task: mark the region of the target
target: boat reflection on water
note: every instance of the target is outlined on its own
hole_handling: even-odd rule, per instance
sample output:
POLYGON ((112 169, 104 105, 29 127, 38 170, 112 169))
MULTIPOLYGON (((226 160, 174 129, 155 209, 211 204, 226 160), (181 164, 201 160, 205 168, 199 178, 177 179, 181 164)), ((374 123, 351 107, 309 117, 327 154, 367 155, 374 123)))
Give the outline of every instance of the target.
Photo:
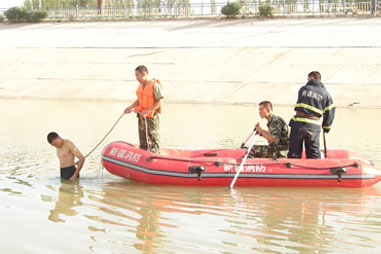
MULTIPOLYGON (((237 188, 233 191, 219 187, 182 187, 149 185, 122 180, 104 184, 101 195, 88 194, 90 199, 97 202, 99 209, 103 212, 101 216, 86 216, 92 219, 94 224, 89 229, 104 228, 96 231, 109 232, 101 236, 96 234, 91 237, 96 242, 113 242, 129 246, 144 253, 155 253, 185 245, 189 251, 198 251, 211 246, 222 251, 226 248, 233 252, 247 248, 258 251, 279 249, 283 251, 298 250, 308 250, 313 246, 319 251, 326 251, 339 246, 338 242, 329 240, 339 240, 350 245, 355 243, 344 240, 348 237, 353 239, 353 233, 359 220, 366 220, 365 223, 369 223, 369 232, 361 233, 368 235, 381 230, 370 226, 376 222, 367 216, 371 214, 379 214, 372 219, 377 220, 381 215, 379 211, 380 191, 375 188, 351 189, 327 188, 273 188, 259 187, 237 188)), ((92 247, 95 251, 97 246, 92 247)))
POLYGON ((380 191, 375 188, 353 189, 345 189, 329 188, 325 189, 305 188, 278 188, 274 190, 263 188, 242 189, 231 192, 236 208, 232 211, 248 219, 246 223, 242 223, 242 220, 226 232, 237 235, 243 234, 256 239, 257 243, 264 245, 266 249, 270 250, 282 244, 287 243, 285 248, 307 253, 313 246, 317 252, 327 252, 344 244, 353 245, 353 237, 358 226, 359 221, 364 220, 364 224, 369 224, 367 235, 372 239, 372 233, 380 233, 380 229, 375 228, 371 225, 378 222, 376 218, 368 220, 368 216, 375 213, 381 215, 378 209, 380 200, 380 191), (250 218, 254 219, 255 223, 250 222, 250 218), (248 213, 249 209, 253 213, 248 213))

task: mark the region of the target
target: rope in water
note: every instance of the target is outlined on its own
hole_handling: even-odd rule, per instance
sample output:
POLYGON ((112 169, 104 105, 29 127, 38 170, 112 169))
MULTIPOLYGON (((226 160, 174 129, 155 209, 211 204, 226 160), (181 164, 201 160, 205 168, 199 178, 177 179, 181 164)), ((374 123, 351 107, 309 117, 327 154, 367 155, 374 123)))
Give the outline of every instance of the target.
POLYGON ((85 158, 86 158, 99 147, 99 146, 111 132, 115 127, 119 121, 120 121, 124 114, 123 112, 118 119, 114 124, 112 127, 102 139, 89 153, 88 152, 86 156, 85 154, 85 158))

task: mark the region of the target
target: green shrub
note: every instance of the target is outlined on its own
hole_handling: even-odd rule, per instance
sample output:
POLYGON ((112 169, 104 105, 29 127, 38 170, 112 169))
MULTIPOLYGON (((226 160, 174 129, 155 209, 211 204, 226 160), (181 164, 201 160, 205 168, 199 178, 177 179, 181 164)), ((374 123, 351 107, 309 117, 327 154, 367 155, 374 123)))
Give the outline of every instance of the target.
POLYGON ((13 7, 4 12, 4 14, 8 21, 13 22, 23 22, 28 21, 29 17, 29 13, 27 9, 23 7, 13 7))
POLYGON ((1 14, 0 16, 0 22, 1 24, 4 20, 4 18, 1 14))
POLYGON ((259 5, 259 13, 260 17, 273 17, 273 13, 274 7, 268 3, 263 3, 259 5))
POLYGON ((6 17, 9 22, 38 22, 44 19, 48 16, 48 13, 44 10, 37 10, 30 12, 27 8, 23 7, 13 7, 4 12, 5 17, 6 17))
POLYGON ((32 22, 39 22, 48 17, 48 15, 47 11, 43 10, 36 10, 32 12, 31 12, 29 17, 29 21, 32 22))
POLYGON ((234 17, 240 14, 240 11, 242 7, 240 3, 236 2, 230 2, 228 1, 226 5, 221 9, 221 13, 228 17, 234 17))

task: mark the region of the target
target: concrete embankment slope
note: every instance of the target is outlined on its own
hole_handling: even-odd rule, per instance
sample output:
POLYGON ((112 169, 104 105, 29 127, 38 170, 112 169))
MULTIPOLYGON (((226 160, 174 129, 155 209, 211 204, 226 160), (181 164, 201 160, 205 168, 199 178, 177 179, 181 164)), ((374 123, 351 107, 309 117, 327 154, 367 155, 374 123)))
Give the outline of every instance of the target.
POLYGON ((144 64, 149 68, 151 76, 159 79, 164 87, 166 102, 229 103, 258 103, 263 100, 271 100, 276 104, 291 105, 295 103, 298 89, 306 82, 307 73, 313 70, 321 71, 323 80, 338 106, 346 106, 356 102, 356 107, 381 107, 381 19, 283 19, 261 21, 257 20, 222 20, 165 21, 123 22, 59 23, 16 25, 0 25, 0 98, 29 98, 83 100, 117 100, 130 101, 135 99, 135 90, 138 85, 133 72, 137 65, 144 64))

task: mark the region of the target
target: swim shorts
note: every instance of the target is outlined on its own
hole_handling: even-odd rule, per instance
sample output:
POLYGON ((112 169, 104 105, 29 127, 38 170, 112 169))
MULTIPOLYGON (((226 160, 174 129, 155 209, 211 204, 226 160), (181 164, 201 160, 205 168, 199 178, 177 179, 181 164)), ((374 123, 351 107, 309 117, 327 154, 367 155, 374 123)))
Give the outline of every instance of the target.
MULTIPOLYGON (((71 178, 75 172, 76 170, 75 166, 68 166, 70 167, 61 168, 61 178, 67 179, 67 180, 71 178)), ((79 175, 78 173, 78 177, 79 179, 79 175)))

